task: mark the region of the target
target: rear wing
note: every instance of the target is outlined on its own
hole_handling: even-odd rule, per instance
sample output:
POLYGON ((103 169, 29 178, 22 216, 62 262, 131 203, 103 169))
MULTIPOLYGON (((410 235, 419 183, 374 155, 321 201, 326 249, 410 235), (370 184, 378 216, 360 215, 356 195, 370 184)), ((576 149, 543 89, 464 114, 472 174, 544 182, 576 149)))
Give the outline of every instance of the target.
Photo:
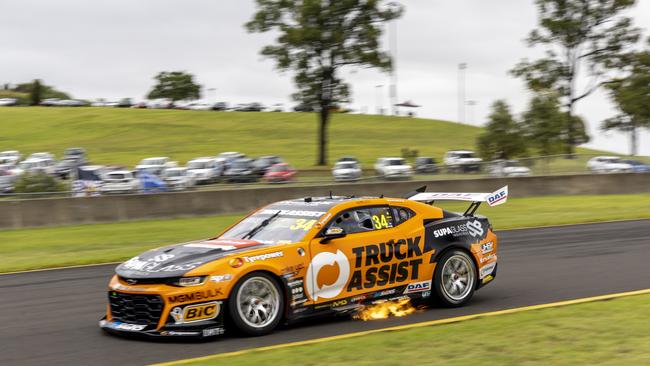
POLYGON ((422 192, 416 193, 407 198, 410 200, 432 204, 436 201, 462 201, 473 202, 464 214, 467 215, 472 216, 482 202, 487 202, 489 206, 496 206, 506 203, 508 196, 508 186, 505 186, 492 193, 451 193, 429 192, 422 192))

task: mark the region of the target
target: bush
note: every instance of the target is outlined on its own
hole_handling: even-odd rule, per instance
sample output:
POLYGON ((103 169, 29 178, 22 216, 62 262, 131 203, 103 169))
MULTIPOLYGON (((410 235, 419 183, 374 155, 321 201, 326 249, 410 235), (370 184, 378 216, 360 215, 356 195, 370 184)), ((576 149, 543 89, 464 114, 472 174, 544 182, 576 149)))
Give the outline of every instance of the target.
POLYGON ((17 193, 32 193, 55 192, 61 192, 65 190, 65 185, 53 177, 43 173, 25 173, 17 180, 13 190, 17 193))

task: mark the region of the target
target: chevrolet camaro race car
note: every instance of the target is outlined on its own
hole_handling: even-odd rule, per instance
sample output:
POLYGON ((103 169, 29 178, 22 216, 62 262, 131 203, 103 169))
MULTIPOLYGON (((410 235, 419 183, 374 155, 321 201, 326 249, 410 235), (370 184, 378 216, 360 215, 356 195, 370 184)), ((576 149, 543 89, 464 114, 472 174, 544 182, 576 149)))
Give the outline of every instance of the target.
POLYGON ((507 201, 508 189, 504 187, 493 193, 426 193, 424 187, 404 198, 338 197, 314 197, 278 202, 257 210, 212 239, 168 246, 148 251, 119 265, 109 284, 107 311, 99 326, 107 332, 128 335, 207 337, 220 335, 232 329, 248 335, 261 335, 271 332, 281 322, 289 323, 306 317, 354 312, 366 305, 392 300, 433 298, 445 306, 460 306, 468 302, 475 291, 494 279, 497 271, 497 239, 487 218, 474 214, 483 201, 494 207, 507 201), (472 202, 463 214, 446 211, 433 205, 438 200, 456 200, 472 202))

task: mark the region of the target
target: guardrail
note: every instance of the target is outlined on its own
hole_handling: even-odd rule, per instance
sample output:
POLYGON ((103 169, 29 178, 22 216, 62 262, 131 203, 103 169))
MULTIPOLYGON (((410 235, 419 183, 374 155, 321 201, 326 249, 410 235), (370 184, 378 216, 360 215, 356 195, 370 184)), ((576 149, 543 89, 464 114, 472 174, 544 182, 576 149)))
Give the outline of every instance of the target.
POLYGON ((275 201, 300 197, 328 195, 330 191, 336 195, 382 195, 400 197, 420 186, 427 185, 429 191, 471 192, 491 192, 505 185, 510 185, 510 196, 515 197, 558 195, 636 193, 650 192, 650 174, 608 174, 604 175, 573 175, 537 176, 514 178, 478 178, 474 179, 386 182, 369 182, 361 183, 293 186, 251 187, 236 189, 141 195, 127 195, 80 198, 45 198, 26 200, 0 200, 0 228, 14 228, 68 225, 146 219, 167 218, 208 215, 243 213, 275 201))

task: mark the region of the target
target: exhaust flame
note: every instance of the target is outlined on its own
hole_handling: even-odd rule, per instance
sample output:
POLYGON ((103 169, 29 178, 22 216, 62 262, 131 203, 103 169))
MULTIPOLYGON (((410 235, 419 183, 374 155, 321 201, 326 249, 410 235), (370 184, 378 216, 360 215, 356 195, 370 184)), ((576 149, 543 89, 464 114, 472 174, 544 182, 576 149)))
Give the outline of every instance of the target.
POLYGON ((388 301, 363 307, 353 318, 365 321, 372 320, 385 319, 392 316, 395 317, 402 317, 411 314, 417 310, 410 302, 409 298, 392 301, 388 301))

